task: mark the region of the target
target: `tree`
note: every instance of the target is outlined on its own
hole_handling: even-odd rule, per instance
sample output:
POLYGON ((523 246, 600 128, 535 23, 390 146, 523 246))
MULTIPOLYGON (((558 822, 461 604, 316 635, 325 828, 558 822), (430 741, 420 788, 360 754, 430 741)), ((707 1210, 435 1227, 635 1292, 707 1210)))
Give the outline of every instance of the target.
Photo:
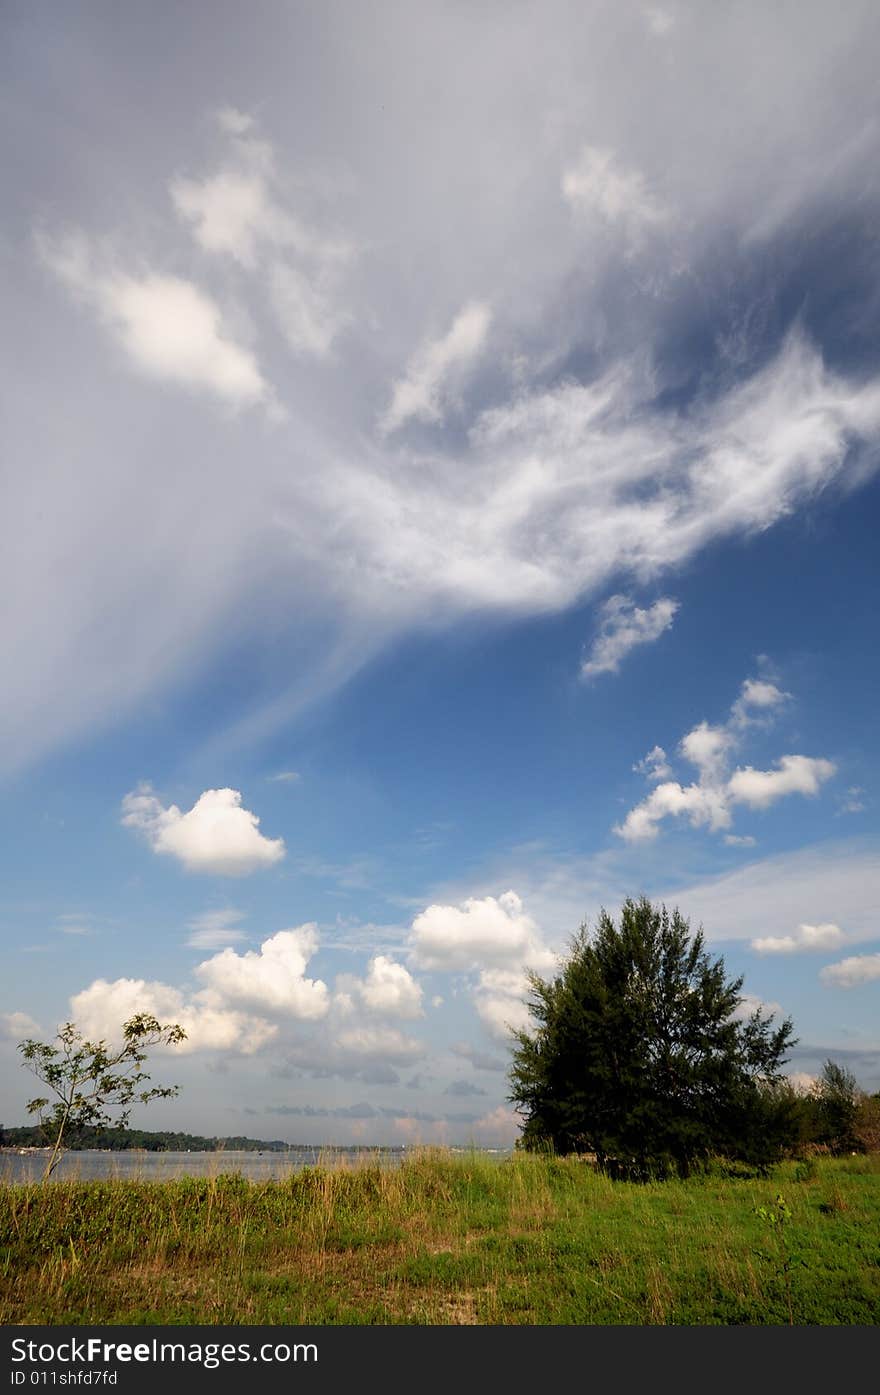
POLYGON ((17 1046, 27 1066, 57 1098, 39 1097, 27 1102, 28 1113, 37 1114, 51 1150, 43 1177, 46 1181, 60 1162, 65 1136, 89 1126, 101 1128, 111 1125, 111 1115, 116 1113, 115 1126, 125 1128, 133 1104, 177 1096, 180 1087, 142 1088, 151 1077, 142 1069, 149 1048, 160 1044, 173 1045, 185 1040, 186 1032, 179 1024, 161 1025, 151 1014, 139 1013, 127 1020, 122 1027, 122 1046, 110 1047, 104 1040, 94 1043, 85 1039, 74 1023, 66 1022, 57 1034, 54 1045, 27 1039, 17 1046))
POLYGON ((793 1129, 794 1096, 780 1075, 786 1049, 793 1043, 790 1019, 773 1030, 771 1017, 758 1010, 745 1020, 740 1017, 742 978, 728 980, 722 958, 712 961, 705 953, 702 929, 691 936, 689 924, 676 908, 671 914, 644 898, 624 902, 618 928, 603 909, 593 935, 583 925, 557 978, 548 982, 532 974, 529 1009, 536 1026, 517 1032, 509 1097, 524 1118, 521 1147, 550 1147, 559 1152, 591 1152, 602 1169, 635 1178, 688 1172, 697 1161, 717 1153, 766 1165, 793 1129))
POLYGON ((812 1100, 815 1116, 815 1141, 827 1146, 835 1153, 861 1151, 861 1145, 856 1133, 856 1125, 862 1093, 859 1088, 856 1078, 850 1071, 829 1059, 824 1063, 823 1070, 812 1090, 812 1100))

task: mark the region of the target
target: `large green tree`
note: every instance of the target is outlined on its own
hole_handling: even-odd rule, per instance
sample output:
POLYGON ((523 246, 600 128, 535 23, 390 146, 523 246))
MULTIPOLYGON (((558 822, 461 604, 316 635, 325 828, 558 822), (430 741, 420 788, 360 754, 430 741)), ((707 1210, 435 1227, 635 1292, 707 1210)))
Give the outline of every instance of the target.
POLYGON ((644 898, 625 901, 617 926, 604 910, 593 933, 582 926, 555 980, 531 976, 530 1011, 536 1025, 516 1034, 510 1098, 524 1118, 522 1147, 594 1153, 600 1165, 621 1175, 641 1177, 688 1172, 696 1162, 716 1153, 766 1164, 781 1150, 794 1126, 794 1100, 780 1073, 793 1039, 790 1019, 773 1028, 773 1019, 759 1011, 742 1019, 742 978, 728 979, 722 959, 709 959, 701 930, 693 934, 680 911, 656 907, 644 898))

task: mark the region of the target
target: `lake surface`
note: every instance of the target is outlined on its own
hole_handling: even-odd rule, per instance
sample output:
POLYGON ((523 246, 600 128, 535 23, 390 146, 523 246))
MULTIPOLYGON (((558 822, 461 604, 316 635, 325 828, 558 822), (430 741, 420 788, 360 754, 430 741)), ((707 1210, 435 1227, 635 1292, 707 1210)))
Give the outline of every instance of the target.
MULTIPOLYGON (((307 1166, 397 1165, 409 1150, 405 1148, 358 1149, 315 1147, 294 1149, 289 1152, 216 1151, 212 1152, 153 1152, 137 1150, 114 1151, 86 1150, 66 1152, 51 1180, 87 1180, 130 1179, 161 1181, 183 1176, 214 1176, 234 1171, 253 1181, 282 1178, 307 1166)), ((16 1183, 39 1181, 49 1154, 39 1151, 30 1153, 0 1152, 0 1182, 16 1183)))

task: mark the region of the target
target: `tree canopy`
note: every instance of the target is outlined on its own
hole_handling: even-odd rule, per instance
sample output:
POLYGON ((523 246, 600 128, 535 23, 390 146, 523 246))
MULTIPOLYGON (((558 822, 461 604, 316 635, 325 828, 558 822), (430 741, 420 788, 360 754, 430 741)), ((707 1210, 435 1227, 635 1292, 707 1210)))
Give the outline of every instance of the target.
POLYGON ((669 912, 644 898, 624 902, 618 926, 604 909, 593 932, 582 926, 555 980, 532 975, 529 1006, 535 1027, 517 1032, 509 1097, 525 1120, 520 1146, 595 1154, 599 1165, 621 1176, 644 1177, 687 1172, 700 1160, 716 1153, 764 1164, 778 1155, 792 1128, 792 1093, 780 1076, 787 1048, 794 1043, 792 1023, 786 1018, 777 1028, 761 1010, 742 1018, 742 978, 728 979, 722 958, 711 960, 705 950, 702 930, 693 933, 678 909, 669 912))

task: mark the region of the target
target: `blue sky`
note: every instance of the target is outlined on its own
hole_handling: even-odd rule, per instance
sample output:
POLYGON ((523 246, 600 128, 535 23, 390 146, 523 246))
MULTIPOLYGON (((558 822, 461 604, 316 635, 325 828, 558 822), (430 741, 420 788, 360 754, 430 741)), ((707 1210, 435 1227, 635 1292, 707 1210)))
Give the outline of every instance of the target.
POLYGON ((12 6, 4 61, 4 511, 3 847, 0 1118, 21 1122, 31 1082, 17 1062, 16 1041, 71 1018, 99 1037, 140 1008, 187 1026, 186 1046, 155 1060, 155 1079, 180 1082, 180 1099, 155 1105, 137 1123, 313 1142, 512 1141, 517 1125, 506 1098, 510 1024, 524 1022, 525 970, 551 974, 577 926, 639 892, 681 906, 755 1002, 792 1017, 799 1040, 788 1069, 805 1081, 829 1055, 880 1088, 876 525, 880 515, 876 63, 880 23, 875 6, 497 5, 234 5, 198 4, 136 12, 72 3, 48 23, 32 6, 12 6))

